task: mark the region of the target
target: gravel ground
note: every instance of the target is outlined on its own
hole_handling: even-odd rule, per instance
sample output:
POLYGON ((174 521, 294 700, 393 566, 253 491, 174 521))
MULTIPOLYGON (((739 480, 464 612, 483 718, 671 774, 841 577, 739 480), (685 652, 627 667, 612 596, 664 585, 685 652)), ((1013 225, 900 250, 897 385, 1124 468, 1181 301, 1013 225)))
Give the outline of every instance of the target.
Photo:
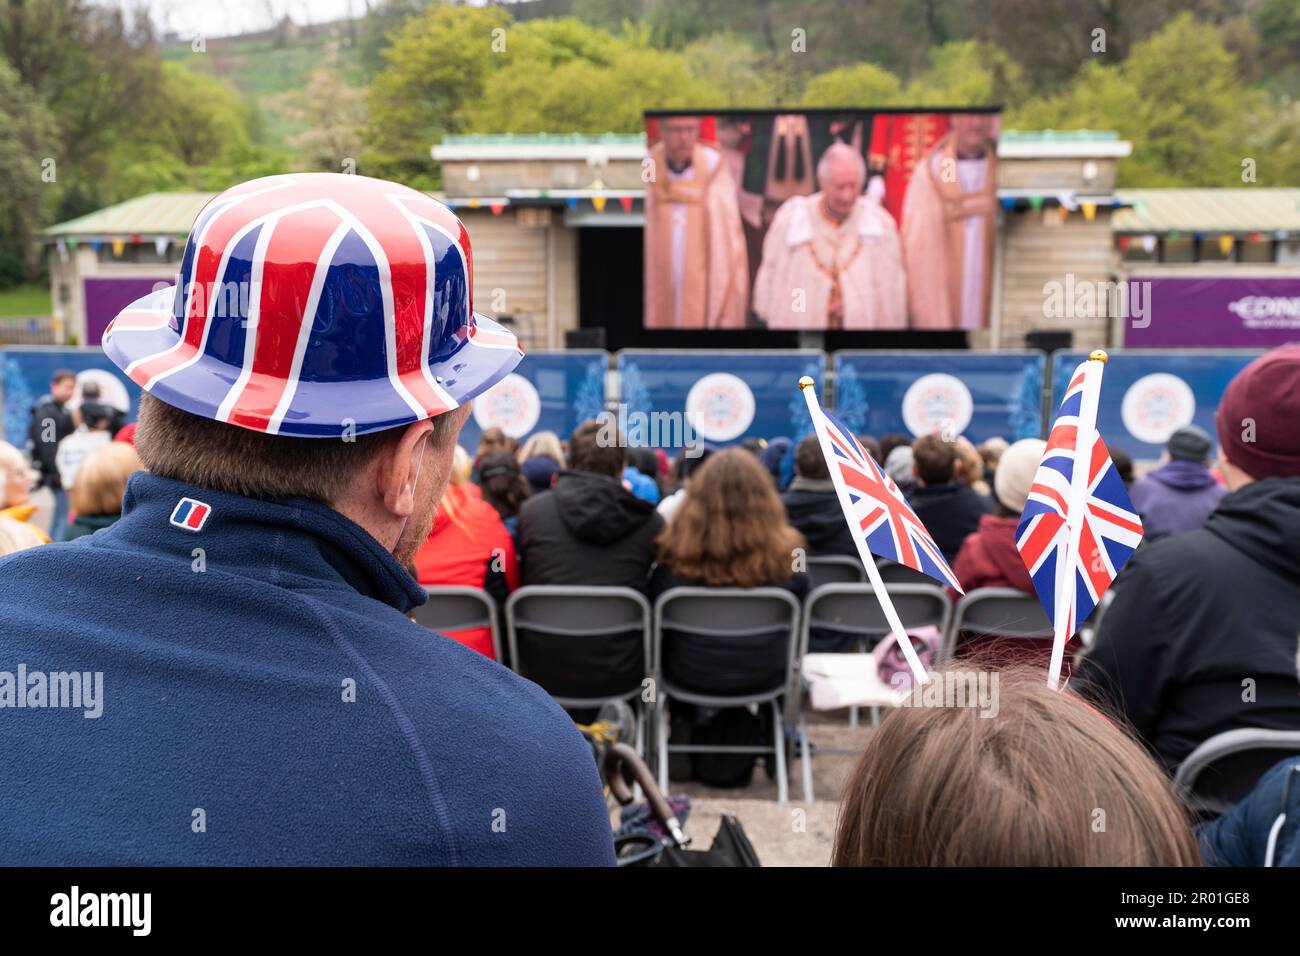
POLYGON ((827 715, 809 713, 809 739, 817 747, 853 750, 852 754, 821 753, 813 756, 813 804, 802 802, 801 763, 797 758, 790 762, 790 802, 783 805, 776 801, 776 783, 768 778, 760 759, 748 788, 731 790, 714 789, 697 782, 671 783, 670 793, 688 795, 692 808, 683 828, 693 838, 692 849, 708 849, 724 813, 739 819, 763 866, 827 866, 830 860, 839 795, 871 730, 868 713, 863 711, 859 728, 849 727, 846 712, 827 715))

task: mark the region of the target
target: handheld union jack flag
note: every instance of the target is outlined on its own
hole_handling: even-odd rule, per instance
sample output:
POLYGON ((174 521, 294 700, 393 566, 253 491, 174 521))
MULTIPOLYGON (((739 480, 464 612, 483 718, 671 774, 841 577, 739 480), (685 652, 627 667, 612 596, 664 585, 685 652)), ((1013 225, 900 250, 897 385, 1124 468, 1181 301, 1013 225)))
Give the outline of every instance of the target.
POLYGON ((1095 425, 1106 353, 1098 351, 1078 367, 1067 388, 1030 490, 1017 531, 1017 547, 1041 601, 1054 625, 1055 636, 1048 686, 1057 685, 1066 641, 1087 618, 1142 539, 1144 529, 1095 425))
POLYGON ((831 477, 869 579, 919 683, 926 679, 923 669, 904 633, 875 564, 874 557, 883 557, 915 569, 964 594, 957 579, 932 537, 906 501, 896 484, 862 447, 850 430, 819 405, 811 378, 805 378, 800 381, 831 477))

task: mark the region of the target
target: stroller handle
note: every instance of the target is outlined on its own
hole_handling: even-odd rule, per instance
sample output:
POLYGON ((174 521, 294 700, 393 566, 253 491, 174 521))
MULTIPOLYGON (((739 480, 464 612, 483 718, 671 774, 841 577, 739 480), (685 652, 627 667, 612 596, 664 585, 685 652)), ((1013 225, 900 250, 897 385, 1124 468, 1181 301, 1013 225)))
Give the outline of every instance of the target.
POLYGON ((686 848, 690 843, 690 838, 686 836, 680 823, 664 795, 660 790, 650 769, 633 748, 621 742, 608 746, 603 759, 603 774, 612 794, 621 805, 626 806, 633 802, 633 794, 623 777, 622 771, 624 766, 628 767, 636 781, 645 793, 649 807, 671 836, 678 848, 686 848))

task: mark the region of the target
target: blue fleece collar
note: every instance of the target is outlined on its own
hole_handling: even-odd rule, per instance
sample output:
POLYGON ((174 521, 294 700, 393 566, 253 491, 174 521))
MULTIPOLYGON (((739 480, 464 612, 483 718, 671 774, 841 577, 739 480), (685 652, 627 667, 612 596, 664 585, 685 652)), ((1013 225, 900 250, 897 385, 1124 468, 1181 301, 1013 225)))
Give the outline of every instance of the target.
POLYGON ((337 586, 341 583, 404 613, 427 600, 424 591, 389 551, 359 525, 323 503, 304 498, 254 499, 140 472, 131 475, 124 496, 123 517, 110 528, 93 536, 95 545, 191 557, 194 548, 202 548, 209 567, 285 585, 308 586, 337 586), (192 504, 186 509, 181 499, 189 499, 210 509, 206 513, 192 504), (186 517, 201 530, 186 528, 186 517))

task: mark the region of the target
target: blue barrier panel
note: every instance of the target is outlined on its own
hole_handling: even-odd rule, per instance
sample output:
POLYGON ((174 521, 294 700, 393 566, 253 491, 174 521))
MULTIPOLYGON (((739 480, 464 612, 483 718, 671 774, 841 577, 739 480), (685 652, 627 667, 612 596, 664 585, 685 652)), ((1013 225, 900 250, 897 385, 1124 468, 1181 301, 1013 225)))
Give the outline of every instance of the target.
POLYGON ((719 351, 625 350, 618 353, 620 418, 630 443, 644 443, 671 450, 683 443, 680 435, 687 421, 698 437, 715 446, 731 445, 751 437, 799 436, 810 430, 806 405, 796 385, 802 375, 812 375, 820 384, 824 378, 825 354, 815 350, 746 352, 719 351), (645 430, 644 442, 638 442, 638 430, 645 430))
POLYGON ((509 436, 522 439, 537 431, 551 430, 565 440, 579 422, 594 418, 605 409, 605 382, 608 354, 599 350, 574 350, 559 352, 528 352, 511 375, 473 402, 473 411, 462 430, 459 443, 473 456, 482 431, 490 427, 501 427, 509 436))
POLYGON ((887 352, 883 351, 840 351, 834 355, 835 382, 834 407, 836 415, 852 430, 877 437, 893 432, 918 436, 949 428, 977 443, 997 435, 1010 441, 1042 435, 1042 394, 1046 361, 1042 352, 979 353, 966 351, 887 352))
POLYGON ((131 381, 96 347, 64 347, 10 346, 0 351, 0 358, 3 362, 3 399, 4 439, 21 449, 25 445, 32 406, 42 396, 48 393, 52 374, 57 370, 67 368, 77 373, 79 386, 72 403, 74 407, 80 404, 80 386, 89 379, 99 383, 103 400, 127 412, 129 420, 135 420, 141 389, 131 381))
MULTIPOLYGON (((1137 460, 1157 460, 1171 432, 1191 422, 1215 435, 1214 416, 1224 389, 1232 378, 1260 352, 1251 350, 1180 351, 1139 350, 1111 351, 1103 379, 1097 426, 1107 446, 1121 449, 1137 460)), ((1052 355, 1052 394, 1049 426, 1075 368, 1088 357, 1086 352, 1058 351, 1052 355)))

